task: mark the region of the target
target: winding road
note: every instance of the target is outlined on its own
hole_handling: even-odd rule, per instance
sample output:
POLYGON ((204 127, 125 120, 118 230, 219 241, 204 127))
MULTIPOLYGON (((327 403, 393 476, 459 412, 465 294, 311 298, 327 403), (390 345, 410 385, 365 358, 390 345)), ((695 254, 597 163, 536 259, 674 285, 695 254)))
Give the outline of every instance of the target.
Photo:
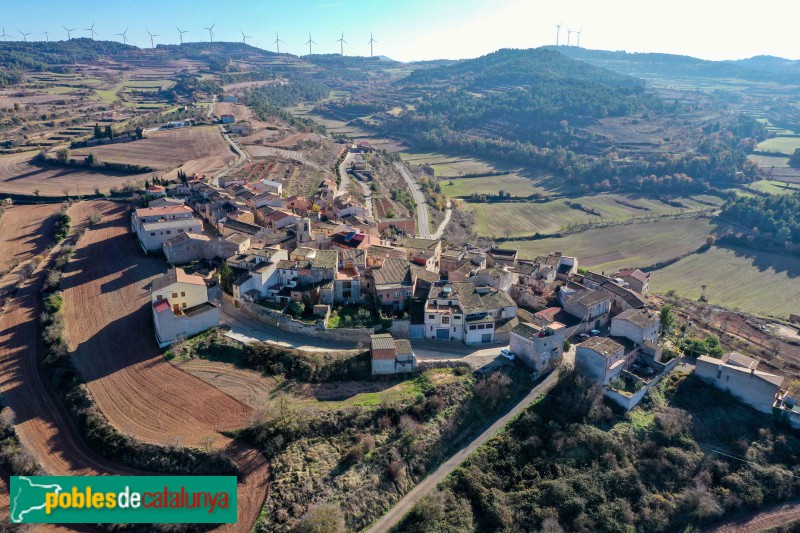
POLYGON ((412 174, 404 164, 400 163, 395 163, 395 167, 400 173, 406 182, 416 205, 417 217, 417 232, 421 238, 430 239, 440 239, 451 217, 452 204, 448 201, 445 217, 435 233, 431 233, 430 228, 429 209, 426 197, 421 187, 412 174))

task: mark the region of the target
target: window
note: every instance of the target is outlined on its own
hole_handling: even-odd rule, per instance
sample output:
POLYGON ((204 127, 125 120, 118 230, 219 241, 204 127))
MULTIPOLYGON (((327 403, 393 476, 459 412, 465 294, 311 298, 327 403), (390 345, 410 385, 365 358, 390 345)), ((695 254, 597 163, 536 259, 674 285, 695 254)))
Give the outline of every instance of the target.
POLYGON ((470 325, 469 328, 470 331, 472 331, 476 330, 476 325, 470 325))
POLYGON ((435 319, 435 315, 428 315, 428 318, 431 320, 435 319))
POLYGON ((182 303, 181 306, 182 308, 186 308, 186 303, 182 303))
POLYGON ((163 296, 159 294, 160 295, 156 295, 156 300, 159 301, 163 299, 163 296))
POLYGON ((155 236, 155 232, 151 232, 150 234, 151 236, 155 236))
POLYGON ((168 235, 172 234, 171 233, 171 230, 167 230, 166 233, 168 235))
POLYGON ((457 331, 456 327, 453 327, 453 332, 455 333, 457 331))
POLYGON ((486 329, 493 329, 493 324, 489 323, 491 324, 486 324, 486 329))
POLYGON ((442 316, 441 321, 442 324, 449 324, 450 322, 450 317, 446 316, 442 316))
POLYGON ((461 319, 461 315, 455 315, 453 316, 454 320, 459 320, 461 319))
POLYGON ((172 298, 177 298, 178 294, 173 292, 172 294, 172 298))
POLYGON ((181 297, 185 297, 185 293, 183 290, 181 293, 181 297))

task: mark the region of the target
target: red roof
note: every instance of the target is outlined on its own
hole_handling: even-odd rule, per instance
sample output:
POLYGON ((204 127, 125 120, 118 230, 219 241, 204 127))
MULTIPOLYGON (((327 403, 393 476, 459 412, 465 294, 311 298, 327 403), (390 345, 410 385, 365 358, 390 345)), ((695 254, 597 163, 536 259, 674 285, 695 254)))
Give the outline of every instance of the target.
POLYGON ((561 308, 557 307, 552 307, 545 309, 534 314, 541 316, 554 315, 561 311, 561 308))
POLYGON ((153 307, 156 313, 161 313, 171 309, 168 299, 163 299, 157 301, 153 303, 153 307))

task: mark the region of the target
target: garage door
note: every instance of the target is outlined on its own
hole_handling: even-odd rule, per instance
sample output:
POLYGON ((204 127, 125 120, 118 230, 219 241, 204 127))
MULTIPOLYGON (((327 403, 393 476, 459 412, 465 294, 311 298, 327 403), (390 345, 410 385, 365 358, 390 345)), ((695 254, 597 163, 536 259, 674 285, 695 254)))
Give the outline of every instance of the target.
POLYGON ((487 343, 492 341, 492 334, 490 333, 486 333, 482 334, 482 341, 483 343, 487 343))
POLYGON ((450 338, 449 335, 449 328, 437 328, 436 333, 436 338, 440 340, 447 340, 450 338))

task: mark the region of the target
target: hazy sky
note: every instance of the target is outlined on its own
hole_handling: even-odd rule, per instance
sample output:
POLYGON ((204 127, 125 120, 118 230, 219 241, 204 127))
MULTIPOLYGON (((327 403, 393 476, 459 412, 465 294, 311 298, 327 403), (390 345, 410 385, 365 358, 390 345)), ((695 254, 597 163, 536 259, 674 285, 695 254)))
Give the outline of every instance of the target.
MULTIPOLYGON (((707 0, 678 0, 655 2, 644 0, 398 0, 240 0, 228 2, 220 0, 0 0, 0 24, 13 39, 22 39, 17 31, 32 32, 28 39, 44 39, 43 31, 48 31, 52 40, 67 37, 61 26, 83 29, 96 22, 97 39, 120 39, 114 35, 128 28, 129 41, 141 47, 149 44, 147 29, 158 35, 156 43, 177 43, 176 25, 187 31, 184 40, 208 40, 208 32, 201 28, 215 23, 215 40, 241 41, 241 30, 253 37, 247 42, 274 51, 275 32, 280 31, 281 51, 306 54, 309 31, 316 42, 314 53, 335 53, 340 49, 335 40, 344 32, 346 55, 368 55, 370 31, 376 40, 375 53, 401 60, 474 57, 503 47, 526 48, 555 43, 557 23, 561 22, 561 43, 566 44, 567 29, 582 30, 580 46, 601 49, 679 53, 710 59, 735 59, 766 53, 800 60, 800 42, 794 27, 800 13, 800 0, 762 0, 758 2, 707 0)), ((72 36, 88 36, 88 31, 75 31, 72 36)))

